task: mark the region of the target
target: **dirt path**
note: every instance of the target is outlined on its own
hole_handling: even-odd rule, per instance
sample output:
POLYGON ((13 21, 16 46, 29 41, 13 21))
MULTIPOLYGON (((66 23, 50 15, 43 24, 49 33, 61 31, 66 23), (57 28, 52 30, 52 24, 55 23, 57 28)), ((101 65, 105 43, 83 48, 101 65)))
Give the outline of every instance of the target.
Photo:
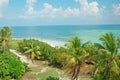
POLYGON ((34 61, 34 63, 24 55, 22 53, 16 50, 10 49, 10 52, 12 52, 14 54, 19 57, 22 62, 24 62, 28 64, 28 66, 32 70, 27 72, 23 75, 24 80, 32 80, 33 77, 35 77, 37 74, 44 72, 47 70, 46 67, 42 67, 43 65, 46 65, 45 61, 34 61), (37 71, 34 71, 32 69, 37 69, 37 71), (41 67, 42 67, 42 68, 41 67))
POLYGON ((16 50, 14 50, 10 49, 10 53, 11 52, 20 58, 21 61, 27 63, 29 67, 34 67, 39 66, 37 64, 33 63, 31 63, 33 62, 24 55, 20 52, 19 52, 16 50))
MULTIPOLYGON (((46 72, 48 72, 49 73, 49 71, 52 68, 47 66, 43 66, 46 65, 46 62, 43 61, 36 61, 33 64, 31 60, 27 58, 26 56, 21 53, 22 53, 16 50, 10 49, 10 52, 11 52, 20 58, 21 61, 27 63, 30 68, 33 69, 31 71, 27 72, 23 75, 24 80, 33 80, 34 77, 37 76, 38 74, 42 73, 42 74, 45 74, 46 75, 46 72)), ((56 72, 56 74, 58 74, 59 75, 60 80, 71 80, 69 78, 63 75, 63 71, 57 71, 57 69, 55 69, 56 71, 53 71, 56 72), (62 77, 60 77, 60 75, 62 75, 62 77), (64 77, 63 76, 64 76, 64 77)), ((91 80, 89 78, 82 78, 80 80, 91 80)), ((82 71, 81 71, 82 72, 82 71)), ((84 71, 83 71, 84 72, 84 71)), ((83 73, 82 73, 83 74, 83 73)), ((49 75, 48 76, 49 76, 49 75)), ((79 79, 78 80, 79 80, 79 79)))

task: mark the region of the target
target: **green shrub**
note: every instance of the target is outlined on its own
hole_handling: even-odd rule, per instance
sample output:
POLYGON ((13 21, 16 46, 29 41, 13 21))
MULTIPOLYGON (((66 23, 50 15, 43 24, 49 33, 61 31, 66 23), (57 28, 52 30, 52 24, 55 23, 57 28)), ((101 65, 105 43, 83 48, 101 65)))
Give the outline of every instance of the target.
POLYGON ((18 57, 17 57, 13 54, 9 52, 4 52, 6 53, 0 53, 0 78, 4 80, 5 78, 5 80, 8 79, 18 79, 22 78, 22 75, 25 71, 26 73, 27 67, 27 65, 26 64, 21 62, 18 57))
MULTIPOLYGON (((40 49, 39 49, 40 55, 37 55, 37 53, 35 53, 35 59, 43 59, 43 60, 48 60, 48 58, 50 56, 50 54, 52 54, 54 50, 54 48, 47 44, 48 43, 42 42, 38 40, 30 39, 29 40, 24 39, 22 42, 20 42, 18 44, 19 45, 19 51, 20 51, 24 53, 29 50, 32 49, 32 50, 37 50, 35 48, 39 47, 40 49)), ((38 51, 38 50, 37 51, 38 51)), ((36 52, 36 51, 35 52, 36 52)))
POLYGON ((45 80, 59 80, 59 78, 50 76, 45 80))
POLYGON ((57 67, 61 68, 66 64, 66 60, 68 56, 68 54, 66 53, 68 53, 66 48, 60 47, 61 48, 56 48, 52 47, 49 45, 47 43, 32 39, 27 40, 25 39, 17 44, 19 44, 19 51, 23 52, 24 53, 29 57, 31 53, 27 54, 26 53, 26 52, 33 51, 34 53, 34 59, 49 60, 47 61, 51 64, 49 65, 53 65, 57 67), (35 48, 39 47, 41 49, 38 50, 35 48), (37 52, 40 52, 40 55, 37 54, 37 52))
POLYGON ((66 48, 61 47, 59 48, 55 48, 55 52, 49 55, 51 56, 47 57, 49 58, 49 63, 55 66, 55 67, 62 68, 66 65, 67 59, 69 56, 66 48))

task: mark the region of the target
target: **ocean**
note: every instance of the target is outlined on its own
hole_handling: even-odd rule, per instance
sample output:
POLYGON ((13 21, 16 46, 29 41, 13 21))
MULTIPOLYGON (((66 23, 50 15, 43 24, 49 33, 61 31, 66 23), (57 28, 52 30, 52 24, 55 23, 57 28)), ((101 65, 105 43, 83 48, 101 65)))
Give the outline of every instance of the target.
POLYGON ((25 38, 26 39, 36 39, 49 43, 47 44, 51 44, 53 46, 64 46, 64 45, 67 41, 69 39, 72 37, 77 36, 81 39, 82 43, 86 42, 87 41, 96 42, 100 42, 99 37, 100 39, 100 36, 108 32, 110 32, 114 34, 116 36, 120 36, 120 25, 46 25, 48 26, 42 25, 44 26, 40 25, 42 26, 11 26, 11 28, 12 28, 14 32, 13 31, 12 37, 16 39, 21 39, 25 38))

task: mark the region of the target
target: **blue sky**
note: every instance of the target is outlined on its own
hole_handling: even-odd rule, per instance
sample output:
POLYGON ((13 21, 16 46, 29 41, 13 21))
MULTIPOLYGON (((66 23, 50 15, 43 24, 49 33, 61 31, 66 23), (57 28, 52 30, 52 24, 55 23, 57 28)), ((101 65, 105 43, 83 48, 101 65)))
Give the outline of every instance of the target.
POLYGON ((120 24, 120 0, 0 0, 0 25, 3 26, 7 25, 10 26, 15 26, 17 25, 22 26, 26 25, 30 26, 43 25, 85 25, 108 24, 120 24))

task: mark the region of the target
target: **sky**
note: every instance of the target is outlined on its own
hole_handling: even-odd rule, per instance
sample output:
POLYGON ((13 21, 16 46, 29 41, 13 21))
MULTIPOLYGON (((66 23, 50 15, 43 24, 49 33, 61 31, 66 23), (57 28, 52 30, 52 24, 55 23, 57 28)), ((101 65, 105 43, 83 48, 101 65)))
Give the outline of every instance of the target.
POLYGON ((120 0, 0 0, 0 26, 7 26, 5 25, 12 26, 30 26, 47 25, 89 25, 114 24, 120 24, 120 0))

